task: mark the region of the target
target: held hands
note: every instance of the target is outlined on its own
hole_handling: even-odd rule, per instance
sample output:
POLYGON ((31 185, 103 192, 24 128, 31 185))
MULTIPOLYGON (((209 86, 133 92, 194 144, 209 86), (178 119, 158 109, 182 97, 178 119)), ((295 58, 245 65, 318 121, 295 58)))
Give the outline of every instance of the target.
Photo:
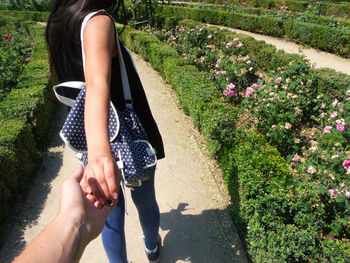
POLYGON ((83 167, 79 165, 73 172, 69 178, 65 180, 61 188, 61 192, 58 212, 55 218, 25 249, 15 260, 13 263, 38 262, 46 263, 59 262, 78 262, 85 248, 89 242, 97 237, 102 230, 106 219, 115 207, 117 202, 115 202, 110 206, 105 206, 98 208, 94 207, 95 198, 90 194, 85 195, 81 188, 80 183, 84 173, 83 167))
POLYGON ((83 190, 96 207, 101 207, 105 205, 110 206, 117 202, 120 185, 121 177, 120 171, 117 167, 115 161, 111 155, 106 154, 104 155, 100 155, 96 157, 89 158, 89 162, 86 167, 85 172, 83 178, 81 182, 81 186, 83 190))
POLYGON ((84 173, 83 167, 79 165, 73 172, 71 176, 63 183, 61 191, 57 218, 61 219, 65 222, 72 223, 80 229, 81 237, 86 244, 97 237, 102 230, 106 219, 117 203, 116 201, 112 206, 104 206, 101 208, 96 208, 93 203, 94 198, 91 194, 85 195, 81 188, 80 183, 84 173))

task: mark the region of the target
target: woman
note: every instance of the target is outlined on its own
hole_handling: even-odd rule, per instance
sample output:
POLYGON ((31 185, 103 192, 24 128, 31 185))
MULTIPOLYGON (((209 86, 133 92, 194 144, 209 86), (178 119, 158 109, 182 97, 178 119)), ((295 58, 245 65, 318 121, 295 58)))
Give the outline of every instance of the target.
MULTIPOLYGON (((161 136, 151 113, 144 91, 129 54, 125 47, 121 44, 121 50, 117 50, 114 23, 107 12, 111 12, 114 8, 117 12, 121 3, 116 0, 54 0, 52 4, 52 11, 49 17, 46 32, 46 38, 49 48, 51 69, 56 72, 60 82, 73 81, 86 81, 86 94, 84 118, 88 150, 88 162, 81 185, 85 193, 91 193, 96 199, 95 205, 100 206, 119 200, 117 206, 107 219, 102 235, 102 240, 110 262, 127 262, 124 229, 124 198, 122 192, 119 192, 120 173, 112 157, 109 141, 108 130, 109 100, 121 111, 125 108, 118 58, 118 53, 122 52, 125 63, 130 85, 134 108, 147 133, 150 142, 157 152, 158 159, 164 158, 164 151, 161 136), (100 11, 88 21, 84 30, 83 39, 85 58, 85 73, 83 68, 80 32, 81 24, 85 16, 94 11, 100 11)), ((160 239, 158 234, 159 228, 159 209, 155 198, 154 183, 154 175, 148 180, 143 182, 142 186, 136 188, 131 192, 133 200, 137 208, 144 236, 146 254, 150 262, 158 262, 159 256, 160 239)), ((73 97, 77 94, 67 94, 73 97)))

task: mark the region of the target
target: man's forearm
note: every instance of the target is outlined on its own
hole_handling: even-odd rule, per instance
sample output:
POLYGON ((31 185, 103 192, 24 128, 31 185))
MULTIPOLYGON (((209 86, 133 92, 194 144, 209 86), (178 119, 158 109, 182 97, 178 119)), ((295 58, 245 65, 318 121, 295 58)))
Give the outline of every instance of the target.
POLYGON ((35 263, 59 263, 78 262, 87 243, 83 240, 84 238, 81 233, 82 229, 82 225, 78 222, 71 222, 60 216, 58 216, 42 231, 38 237, 33 240, 13 263, 35 263))

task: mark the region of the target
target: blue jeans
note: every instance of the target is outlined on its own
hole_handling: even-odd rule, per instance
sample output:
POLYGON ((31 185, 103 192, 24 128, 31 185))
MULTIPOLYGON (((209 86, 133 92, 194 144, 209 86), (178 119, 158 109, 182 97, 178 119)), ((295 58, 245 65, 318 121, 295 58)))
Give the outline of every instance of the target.
MULTIPOLYGON (((159 227, 160 216, 159 209, 155 196, 154 181, 154 175, 148 180, 143 182, 143 184, 139 187, 134 187, 135 190, 131 190, 131 195, 134 203, 138 211, 140 221, 145 241, 145 246, 151 250, 156 249, 159 227)), ((124 197, 121 190, 120 193, 118 203, 116 208, 112 212, 107 219, 102 234, 102 241, 110 263, 127 263, 126 243, 125 240, 124 226, 125 216, 124 197)))

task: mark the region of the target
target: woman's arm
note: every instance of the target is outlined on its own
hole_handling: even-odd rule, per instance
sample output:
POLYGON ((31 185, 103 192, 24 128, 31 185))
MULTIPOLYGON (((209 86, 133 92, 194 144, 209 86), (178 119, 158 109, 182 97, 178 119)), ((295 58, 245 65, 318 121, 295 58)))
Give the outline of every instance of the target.
POLYGON ((107 200, 112 200, 117 198, 119 190, 120 172, 116 165, 111 153, 109 138, 108 126, 110 99, 111 59, 116 50, 114 25, 111 19, 105 15, 98 15, 89 20, 83 32, 83 38, 85 58, 85 79, 87 87, 86 90, 85 113, 85 128, 88 150, 88 164, 85 171, 85 177, 90 188, 87 192, 91 190, 101 205, 105 204, 107 200))

